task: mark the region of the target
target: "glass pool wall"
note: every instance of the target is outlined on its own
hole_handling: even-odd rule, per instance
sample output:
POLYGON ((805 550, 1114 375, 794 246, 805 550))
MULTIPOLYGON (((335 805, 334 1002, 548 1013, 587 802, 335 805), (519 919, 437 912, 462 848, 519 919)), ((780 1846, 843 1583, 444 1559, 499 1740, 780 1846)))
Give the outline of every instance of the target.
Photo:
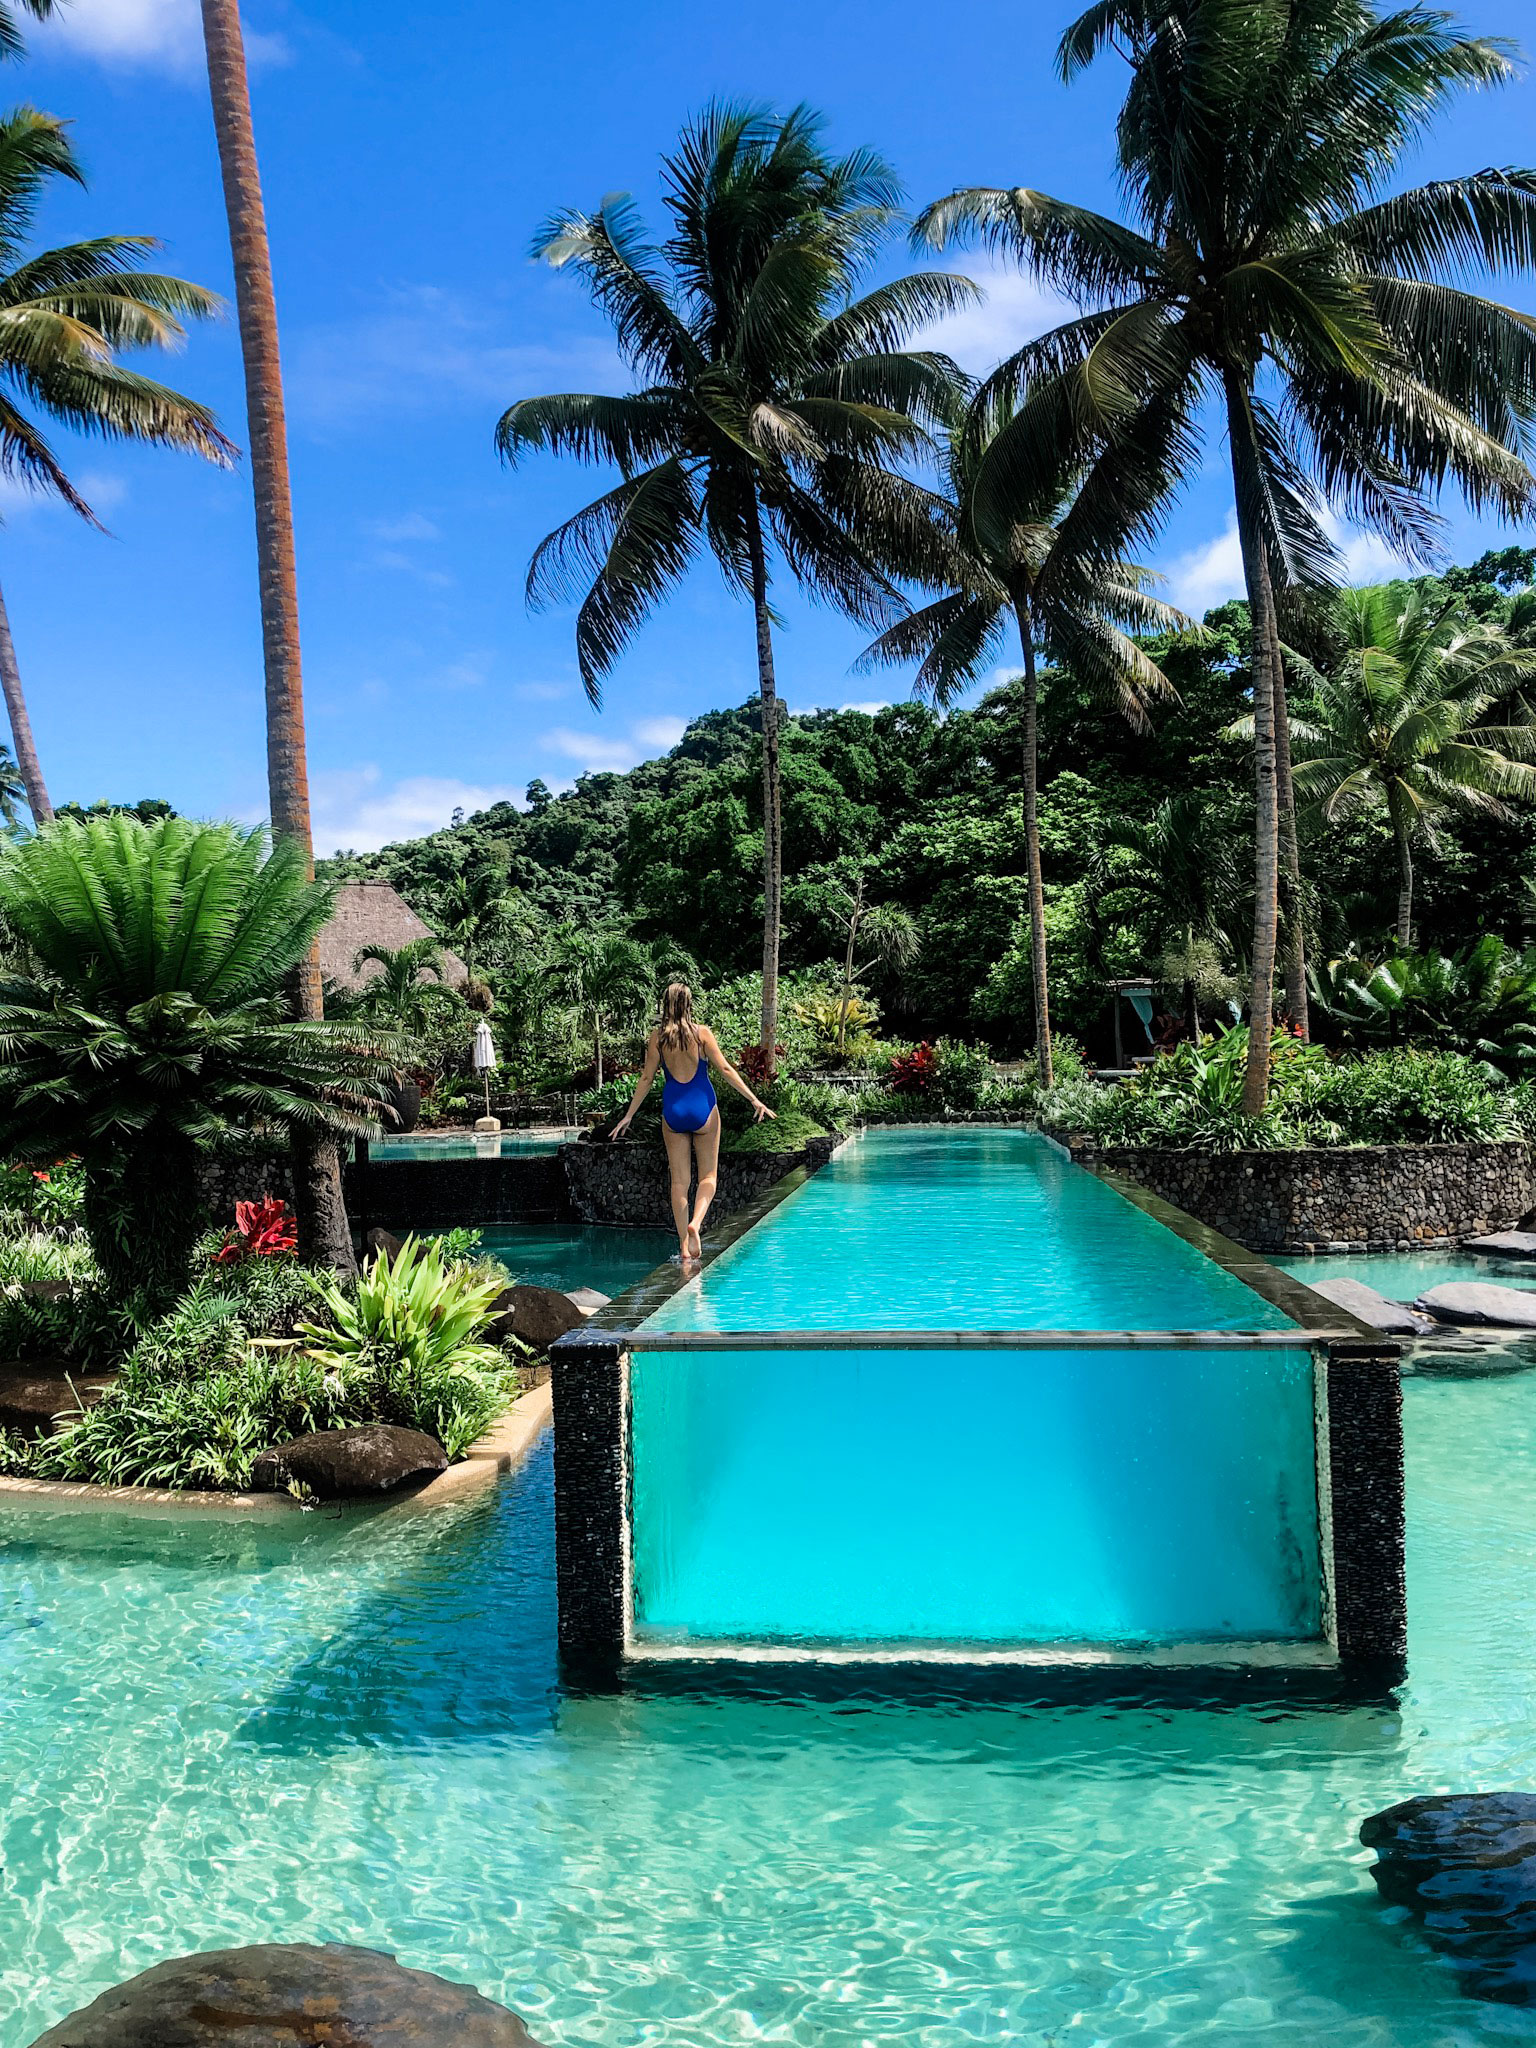
POLYGON ((1054 1643, 1138 1644, 1317 1639, 1323 1630, 1315 1461, 1313 1355, 1302 1350, 635 1352, 630 1362, 633 1622, 635 1642, 1033 1646, 1054 1643))

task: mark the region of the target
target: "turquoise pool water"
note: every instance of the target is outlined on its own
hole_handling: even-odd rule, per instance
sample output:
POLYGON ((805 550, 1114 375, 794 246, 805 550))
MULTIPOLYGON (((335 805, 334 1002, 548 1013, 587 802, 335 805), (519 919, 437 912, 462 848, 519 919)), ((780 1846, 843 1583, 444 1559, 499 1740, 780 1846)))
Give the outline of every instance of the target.
POLYGON ((1483 1258, 1457 1250, 1439 1252, 1363 1254, 1320 1254, 1278 1259, 1272 1262, 1303 1281, 1347 1277, 1359 1279, 1391 1300, 1410 1302, 1427 1289, 1452 1282, 1477 1281, 1536 1290, 1536 1261, 1483 1258))
POLYGON ((385 1536, 312 1522, 297 1541, 184 1529, 162 1539, 93 1519, 75 1538, 0 1513, 0 2048, 18 2048, 106 1986, 172 1952, 283 1937, 377 1945, 516 2005, 554 2048, 706 2048, 763 2041, 805 2048, 958 2048, 975 2041, 1046 2047, 1476 2048, 1532 2034, 1536 2016, 1464 2001, 1409 1928, 1379 1909, 1355 1833, 1360 1817, 1412 1792, 1536 1784, 1536 1378, 1408 1383, 1410 1679, 1399 1703, 1336 1709, 1090 1706, 1048 1708, 564 1694, 555 1670, 549 1451, 482 1505, 385 1536))
MULTIPOLYGON (((635 1626, 639 1639, 936 1644, 1142 1643, 1317 1636, 1320 1626, 1311 1355, 1298 1351, 636 1354, 631 1367, 635 1626)), ((1252 1291, 1032 1133, 979 1129, 869 1132, 692 1281, 651 1320, 665 1328, 1287 1329, 1287 1319, 1252 1291)))
POLYGON ((424 1134, 395 1138, 379 1138, 370 1143, 370 1162, 388 1165, 391 1161, 461 1158, 511 1158, 553 1154, 570 1134, 560 1133, 526 1134, 522 1133, 476 1134, 467 1131, 444 1134, 424 1134))
POLYGON ((678 1240, 674 1231, 598 1225, 488 1225, 482 1231, 483 1249, 501 1260, 517 1281, 565 1290, 585 1286, 614 1297, 633 1285, 678 1251, 678 1240))

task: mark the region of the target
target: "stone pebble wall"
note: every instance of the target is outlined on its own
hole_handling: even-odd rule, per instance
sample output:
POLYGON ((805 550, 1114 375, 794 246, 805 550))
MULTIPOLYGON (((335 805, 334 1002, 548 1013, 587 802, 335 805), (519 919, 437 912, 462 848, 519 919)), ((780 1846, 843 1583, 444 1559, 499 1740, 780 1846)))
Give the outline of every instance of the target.
POLYGON ((1118 1171, 1250 1249, 1263 1252, 1370 1251, 1450 1246, 1467 1236, 1510 1227, 1536 1204, 1536 1176, 1531 1145, 1514 1143, 1345 1148, 1215 1154, 1170 1149, 1073 1147, 1074 1159, 1118 1171))
MULTIPOLYGON (((567 1187, 574 1212, 583 1222, 671 1227, 670 1178, 665 1155, 656 1143, 622 1142, 577 1144, 561 1148, 567 1187)), ((756 1199, 792 1169, 804 1163, 813 1172, 830 1160, 836 1142, 831 1136, 810 1142, 804 1152, 721 1154, 714 1215, 718 1220, 756 1199)))

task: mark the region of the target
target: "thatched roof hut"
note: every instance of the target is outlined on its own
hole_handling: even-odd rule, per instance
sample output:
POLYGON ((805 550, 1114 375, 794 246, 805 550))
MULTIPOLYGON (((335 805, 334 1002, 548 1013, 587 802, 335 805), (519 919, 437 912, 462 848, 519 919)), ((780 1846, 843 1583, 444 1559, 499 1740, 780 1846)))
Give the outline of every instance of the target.
MULTIPOLYGON (((365 945, 378 945, 395 949, 413 940, 436 936, 390 884, 381 880, 344 882, 337 890, 334 914, 319 935, 319 956, 322 978, 351 993, 381 971, 377 963, 365 963, 360 973, 354 966, 356 953, 365 945)), ((460 987, 468 977, 465 963, 444 945, 444 979, 449 987, 460 987)))

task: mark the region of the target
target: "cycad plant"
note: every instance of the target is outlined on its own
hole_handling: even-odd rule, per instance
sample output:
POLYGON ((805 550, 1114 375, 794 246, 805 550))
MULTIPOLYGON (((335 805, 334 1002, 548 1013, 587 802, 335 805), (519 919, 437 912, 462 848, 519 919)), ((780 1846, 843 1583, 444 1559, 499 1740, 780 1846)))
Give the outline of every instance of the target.
POLYGON ((1001 390, 984 393, 947 447, 948 520, 954 540, 947 550, 945 594, 887 629, 862 656, 862 664, 918 662, 914 689, 945 707, 997 665, 1010 627, 1017 635, 1023 662, 1023 808, 1030 914, 1036 1054, 1042 1086, 1053 1085, 1045 910, 1038 812, 1039 657, 1046 649, 1068 664, 1081 687, 1114 704, 1135 724, 1145 726, 1147 703, 1171 690, 1164 674, 1131 634, 1178 630, 1194 623, 1153 595, 1148 571, 1101 551, 1105 535, 1126 522, 1131 483, 1112 462, 1084 472, 1066 456, 1022 498, 1005 454, 1019 406, 1001 390))
POLYGON ((1376 960, 1345 956, 1318 964, 1313 977, 1314 999, 1332 1036, 1345 1046, 1412 1045, 1476 1057, 1506 1076, 1521 1077, 1536 1070, 1536 948, 1521 956, 1497 934, 1489 933, 1455 952, 1398 952, 1376 960))
POLYGON ((331 911, 331 891, 309 879, 301 849, 234 826, 165 819, 149 825, 121 815, 79 823, 60 819, 48 832, 0 852, 0 917, 30 955, 29 969, 0 977, 0 1151, 37 1165, 78 1154, 86 1170, 85 1224, 105 1280, 117 1296, 157 1303, 181 1286, 202 1217, 199 1161, 222 1141, 257 1131, 363 1133, 373 1126, 400 1052, 394 1038, 372 1026, 292 1020, 282 987, 331 911))
MULTIPOLYGON (((38 213, 58 183, 85 184, 62 123, 28 107, 0 119, 0 378, 8 389, 0 409, 0 471, 62 501, 93 525, 97 517, 28 412, 34 409, 79 432, 181 448, 227 466, 235 453, 207 408, 127 367, 120 359, 125 351, 180 343, 185 318, 207 318, 219 308, 214 295, 182 280, 136 267, 157 244, 147 236, 105 236, 31 254, 26 253, 38 213)), ((16 756, 34 821, 41 826, 54 815, 37 755, 4 599, 0 595, 0 678, 9 714, 16 756)), ((0 19, 0 51, 6 50, 14 22, 0 19)))
POLYGON ((1416 845, 1435 850, 1437 818, 1454 807, 1507 816, 1505 797, 1536 799, 1536 721, 1518 694, 1536 681, 1536 647, 1519 647, 1493 622, 1469 622, 1451 601, 1431 602, 1422 589, 1388 585, 1343 591, 1334 611, 1342 652, 1329 675, 1303 666, 1311 700, 1304 719, 1295 720, 1297 788, 1329 825, 1361 810, 1383 814, 1392 832, 1399 874, 1396 943, 1406 950, 1412 943, 1416 845))
POLYGON ((1118 166, 1135 224, 1113 220, 1026 188, 961 190, 927 209, 918 231, 933 246, 967 235, 1011 254, 1082 308, 1079 317, 1020 350, 993 375, 993 391, 1031 390, 998 449, 997 464, 1027 500, 1065 438, 1113 446, 1146 487, 1187 474, 1197 465, 1201 407, 1212 399, 1226 422, 1244 572, 1252 619, 1257 819, 1247 1112, 1261 1111, 1267 1088, 1282 849, 1288 890, 1286 1002, 1305 1027, 1299 881, 1275 586, 1336 581, 1341 563, 1321 518, 1323 496, 1407 553, 1423 554, 1437 531, 1420 491, 1454 480, 1476 504, 1526 514, 1536 487, 1521 457, 1536 410, 1536 329, 1528 318, 1459 286, 1469 274, 1529 268, 1536 253, 1536 172, 1496 168, 1390 195, 1386 188, 1402 158, 1454 92, 1507 82, 1514 70, 1505 46, 1463 34, 1449 15, 1416 5, 1383 16, 1358 0, 1100 0, 1066 32, 1059 55, 1067 79, 1111 48, 1127 60, 1130 81, 1118 123, 1118 166))
POLYGON ((892 577, 920 566, 931 537, 925 493, 903 472, 932 422, 950 413, 961 381, 949 359, 905 347, 915 330, 971 301, 975 288, 950 273, 906 276, 853 299, 858 280, 895 219, 899 188, 886 163, 866 149, 835 159, 822 145, 819 120, 802 107, 779 119, 758 108, 710 107, 662 164, 671 235, 660 248, 647 241, 628 195, 608 197, 594 214, 558 214, 538 236, 537 254, 578 272, 641 386, 622 396, 570 394, 523 400, 502 417, 497 446, 510 464, 542 448, 613 466, 622 480, 549 536, 534 554, 527 581, 532 604, 578 598, 577 653, 588 695, 597 704, 603 680, 642 622, 705 550, 753 609, 762 730, 764 837, 764 924, 761 1040, 771 1064, 776 1035, 782 867, 778 696, 772 591, 777 574, 871 627, 887 624, 903 607, 892 577))

